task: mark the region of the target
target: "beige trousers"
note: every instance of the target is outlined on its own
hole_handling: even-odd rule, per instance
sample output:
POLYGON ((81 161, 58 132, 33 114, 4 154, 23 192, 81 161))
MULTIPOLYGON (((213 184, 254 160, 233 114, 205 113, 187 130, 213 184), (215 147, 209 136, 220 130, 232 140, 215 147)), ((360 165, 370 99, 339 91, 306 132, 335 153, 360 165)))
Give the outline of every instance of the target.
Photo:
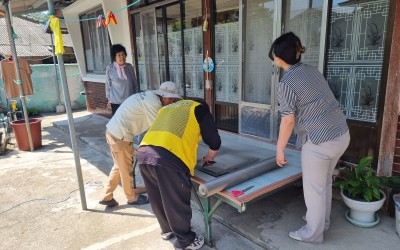
POLYGON ((121 181, 124 192, 128 201, 129 202, 136 201, 138 195, 133 188, 133 151, 134 153, 133 143, 121 140, 115 137, 107 130, 106 133, 106 140, 110 148, 112 156, 114 163, 114 165, 110 173, 108 183, 105 188, 105 193, 102 199, 106 201, 113 199, 113 193, 121 181))
POLYGON ((326 142, 316 145, 309 141, 308 141, 302 146, 301 157, 303 180, 303 187, 305 203, 307 208, 306 218, 307 224, 297 231, 302 240, 306 242, 314 242, 319 243, 323 242, 323 232, 329 229, 330 224, 330 220, 332 196, 332 175, 338 161, 349 145, 350 139, 349 131, 343 135, 328 142, 326 142))

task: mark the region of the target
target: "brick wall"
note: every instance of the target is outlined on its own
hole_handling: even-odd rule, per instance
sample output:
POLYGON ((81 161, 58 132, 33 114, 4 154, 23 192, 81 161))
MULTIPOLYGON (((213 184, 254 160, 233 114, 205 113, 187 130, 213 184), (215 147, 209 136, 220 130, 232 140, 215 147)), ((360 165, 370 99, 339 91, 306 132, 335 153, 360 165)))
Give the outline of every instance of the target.
MULTIPOLYGON (((393 176, 400 176, 400 116, 399 114, 398 118, 395 149, 394 158, 393 164, 392 173, 393 176)), ((399 194, 400 190, 395 189, 391 189, 389 194, 388 197, 387 206, 386 210, 389 215, 393 217, 395 216, 395 205, 392 198, 394 194, 399 194)))
POLYGON ((400 114, 398 117, 397 129, 396 140, 396 146, 394 155, 393 170, 393 175, 396 175, 400 176, 400 114))
POLYGON ((90 112, 110 118, 111 116, 111 110, 107 109, 107 100, 105 94, 105 84, 103 83, 89 82, 84 82, 85 91, 86 95, 87 110, 90 112))

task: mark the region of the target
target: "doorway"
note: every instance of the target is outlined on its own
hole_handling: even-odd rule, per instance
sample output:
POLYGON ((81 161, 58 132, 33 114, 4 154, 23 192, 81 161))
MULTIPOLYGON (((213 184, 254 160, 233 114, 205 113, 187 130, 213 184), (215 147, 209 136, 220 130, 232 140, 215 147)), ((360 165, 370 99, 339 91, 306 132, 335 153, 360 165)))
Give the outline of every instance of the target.
POLYGON ((154 89, 158 87, 163 81, 174 81, 178 86, 179 94, 188 99, 204 99, 204 80, 202 68, 203 49, 202 14, 201 1, 189 0, 187 1, 171 1, 166 4, 158 4, 137 10, 132 13, 133 27, 135 36, 134 39, 137 64, 137 73, 141 90, 154 89))
MULTIPOLYGON (((240 5, 244 7, 241 8, 242 23, 241 27, 242 55, 241 79, 242 83, 242 96, 240 104, 240 132, 272 140, 276 140, 278 136, 278 128, 281 120, 278 113, 279 105, 276 98, 276 87, 284 72, 280 71, 268 57, 268 52, 273 41, 282 34, 291 31, 301 38, 308 51, 302 61, 319 68, 321 72, 323 71, 324 39, 320 38, 325 35, 326 13, 322 8, 327 6, 327 0, 284 0, 280 1, 268 0, 242 0, 240 5)), ((291 136, 290 143, 295 144, 295 137, 291 136)))

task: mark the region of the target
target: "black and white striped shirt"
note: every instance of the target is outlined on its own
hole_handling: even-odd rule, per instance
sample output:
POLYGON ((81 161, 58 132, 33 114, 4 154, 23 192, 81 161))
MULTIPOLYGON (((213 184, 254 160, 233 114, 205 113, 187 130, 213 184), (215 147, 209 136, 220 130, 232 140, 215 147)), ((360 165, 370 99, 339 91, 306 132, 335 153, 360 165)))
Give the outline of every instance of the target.
POLYGON ((348 131, 348 127, 346 123, 346 117, 340 109, 338 101, 335 98, 327 82, 317 69, 307 64, 298 63, 291 66, 283 77, 278 85, 278 101, 280 105, 279 111, 283 117, 293 113, 295 117, 295 131, 297 135, 297 143, 300 148, 308 139, 314 144, 318 144, 332 140, 342 135, 348 131))

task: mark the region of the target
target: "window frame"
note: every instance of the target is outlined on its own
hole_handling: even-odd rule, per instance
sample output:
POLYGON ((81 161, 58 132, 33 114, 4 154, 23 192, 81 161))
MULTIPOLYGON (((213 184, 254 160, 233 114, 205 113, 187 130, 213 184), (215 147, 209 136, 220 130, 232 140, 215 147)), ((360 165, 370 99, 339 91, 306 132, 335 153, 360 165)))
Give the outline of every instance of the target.
MULTIPOLYGON (((85 68, 87 73, 99 75, 103 75, 106 71, 106 67, 102 70, 96 70, 94 64, 93 66, 93 70, 88 68, 88 59, 86 53, 86 43, 90 44, 90 50, 94 51, 93 50, 93 45, 95 40, 97 43, 101 42, 97 39, 99 31, 95 33, 90 32, 89 26, 89 22, 93 22, 93 20, 88 21, 82 21, 80 24, 81 34, 85 64, 85 68), (88 35, 88 41, 85 41, 85 33, 84 24, 86 24, 87 28, 86 32, 88 35)), ((83 14, 79 15, 79 19, 90 18, 90 15, 95 14, 97 17, 96 12, 103 12, 102 6, 98 6, 86 12, 83 14)), ((104 44, 108 42, 110 49, 112 45, 110 35, 107 28, 99 27, 99 29, 102 28, 106 29, 107 36, 101 36, 108 39, 103 39, 102 43, 104 44)), ((103 51, 100 51, 100 56, 96 59, 101 58, 110 58, 110 64, 112 60, 110 53, 103 53, 103 51)), ((92 58, 93 64, 96 60, 95 56, 98 53, 92 53, 92 58)), ((107 64, 109 63, 104 63, 107 64)))

